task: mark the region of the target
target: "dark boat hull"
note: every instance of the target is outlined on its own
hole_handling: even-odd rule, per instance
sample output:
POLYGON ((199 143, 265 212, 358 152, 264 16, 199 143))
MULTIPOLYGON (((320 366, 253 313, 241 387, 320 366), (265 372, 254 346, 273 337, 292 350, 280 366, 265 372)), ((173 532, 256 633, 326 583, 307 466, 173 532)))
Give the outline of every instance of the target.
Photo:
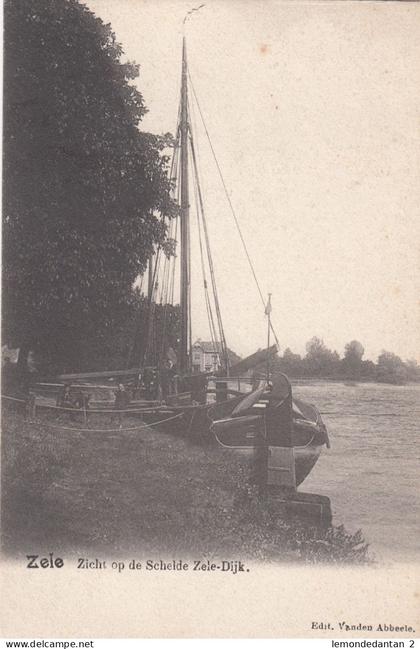
MULTIPOLYGON (((182 436, 187 436, 192 440, 212 442, 216 439, 219 444, 251 458, 255 451, 255 444, 252 433, 256 425, 256 420, 262 418, 255 415, 248 415, 234 418, 230 416, 234 408, 244 399, 244 395, 240 395, 219 404, 212 404, 166 407, 157 409, 142 416, 145 422, 161 431, 182 436), (235 434, 234 428, 237 429, 237 436, 234 440, 235 434)), ((299 400, 295 400, 299 410, 299 414, 294 413, 292 425, 292 444, 294 451, 296 482, 297 486, 303 482, 316 463, 325 445, 329 445, 326 429, 319 413, 315 407, 299 400)))
MULTIPOLYGON (((216 443, 252 457, 256 447, 254 432, 265 425, 264 411, 255 408, 263 407, 264 395, 261 387, 247 392, 239 390, 242 386, 239 379, 230 379, 218 378, 214 380, 216 387, 195 392, 196 399, 205 401, 209 399, 211 403, 198 403, 193 400, 193 392, 186 392, 169 396, 165 403, 149 400, 131 401, 125 412, 141 418, 143 422, 160 431, 188 438, 199 443, 212 444, 216 443), (224 396, 224 400, 220 400, 221 392, 224 396)), ((327 431, 318 410, 312 405, 292 397, 291 388, 286 376, 278 394, 278 405, 287 405, 288 421, 281 413, 276 425, 279 431, 289 422, 291 435, 288 445, 294 448, 296 481, 298 485, 307 477, 321 454, 324 445, 329 446, 327 431)), ((112 400, 92 402, 93 407, 90 413, 113 413, 112 400)), ((38 407, 55 407, 55 399, 49 398, 43 394, 38 399, 38 407)), ((268 442, 269 446, 283 446, 280 433, 280 439, 268 442)), ((82 388, 91 387, 92 392, 98 387, 93 384, 82 388)))

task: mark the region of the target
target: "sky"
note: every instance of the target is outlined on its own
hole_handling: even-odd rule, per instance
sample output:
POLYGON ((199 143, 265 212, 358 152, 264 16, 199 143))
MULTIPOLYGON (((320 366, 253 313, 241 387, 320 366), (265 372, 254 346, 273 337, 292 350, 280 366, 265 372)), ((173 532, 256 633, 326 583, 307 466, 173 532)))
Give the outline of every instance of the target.
MULTIPOLYGON (((323 2, 284 2, 268 0, 210 0, 183 24, 186 13, 204 2, 178 0, 88 0, 84 3, 114 30, 127 58, 140 64, 140 75, 136 82, 149 110, 140 128, 156 133, 174 132, 179 100, 183 28, 187 39, 189 69, 213 145, 264 296, 272 292, 272 317, 282 351, 287 347, 304 355, 306 342, 315 335, 342 355, 346 343, 356 338, 365 346, 365 357, 375 360, 383 348, 404 358, 420 358, 420 213, 419 124, 420 46, 417 23, 420 15, 419 3, 323 2)), ((224 324, 228 346, 243 356, 266 345, 266 318, 201 126, 196 118, 200 170, 224 324)), ((192 248, 193 338, 209 339, 199 284, 199 262, 196 245, 192 248)))

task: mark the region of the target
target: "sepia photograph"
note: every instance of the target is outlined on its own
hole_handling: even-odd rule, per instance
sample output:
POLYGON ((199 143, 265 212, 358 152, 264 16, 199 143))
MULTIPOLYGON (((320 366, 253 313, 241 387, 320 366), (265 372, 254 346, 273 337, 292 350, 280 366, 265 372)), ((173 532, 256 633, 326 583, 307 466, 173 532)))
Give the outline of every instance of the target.
POLYGON ((44 627, 54 634, 106 637, 340 637, 414 637, 418 625, 419 521, 420 307, 419 223, 420 9, 418 2, 237 0, 4 0, 3 78, 1 562, 9 594, 6 635, 40 635, 40 612, 54 602, 44 627), (89 607, 93 592, 104 617, 100 626, 92 611, 82 623, 78 601, 89 607), (143 613, 156 600, 159 608, 144 624, 128 615, 136 600, 143 613), (171 593, 191 603, 190 611, 171 616, 171 593), (255 603, 262 596, 286 614, 272 617, 255 603), (232 620, 222 619, 235 588, 242 592, 233 598, 232 620), (30 597, 30 626, 19 618, 30 597), (198 609, 212 600, 201 619, 198 609))

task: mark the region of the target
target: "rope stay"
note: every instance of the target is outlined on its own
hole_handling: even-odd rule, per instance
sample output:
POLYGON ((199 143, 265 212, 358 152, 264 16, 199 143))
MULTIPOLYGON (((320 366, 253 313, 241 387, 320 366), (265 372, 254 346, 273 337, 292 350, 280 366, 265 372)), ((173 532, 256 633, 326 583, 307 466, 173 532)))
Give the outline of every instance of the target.
MULTIPOLYGON (((188 75, 193 93, 198 109, 205 133, 209 143, 213 158, 215 162, 225 195, 229 205, 233 218, 243 246, 245 254, 253 276, 261 301, 265 308, 266 304, 252 261, 234 208, 226 186, 219 162, 208 131, 204 117, 191 77, 189 70, 188 75)), ((272 322, 270 322, 270 327, 275 339, 277 346, 279 346, 279 341, 272 322)))
POLYGON ((222 356, 227 373, 229 369, 229 361, 225 336, 220 307, 211 249, 209 236, 205 214, 203 200, 200 183, 199 174, 193 136, 190 129, 190 146, 192 155, 194 174, 196 181, 199 212, 201 216, 201 221, 203 229, 207 256, 213 293, 213 298, 215 307, 218 326, 218 331, 220 339, 220 345, 222 356))
MULTIPOLYGON (((211 341, 212 345, 212 349, 219 351, 217 336, 212 307, 209 294, 206 269, 205 264, 205 259, 203 246, 202 225, 201 221, 199 193, 198 174, 194 172, 193 177, 193 184, 196 213, 198 235, 201 267, 206 309, 211 341)), ((191 120, 190 123, 189 134, 191 139, 193 130, 194 114, 193 109, 188 99, 188 115, 191 120)), ((190 149, 191 147, 191 142, 189 141, 190 149)))
POLYGON ((212 343, 214 348, 220 355, 226 372, 229 375, 229 358, 220 307, 211 249, 210 240, 201 188, 199 165, 199 151, 194 140, 194 128, 196 123, 193 103, 188 102, 189 128, 189 142, 193 164, 193 174, 197 217, 198 223, 200 242, 200 252, 203 256, 201 238, 201 229, 204 233, 208 269, 210 273, 214 306, 215 306, 218 332, 218 337, 215 328, 207 281, 204 273, 203 278, 210 333, 213 327, 212 343))
MULTIPOLYGON (((153 362, 153 358, 159 362, 165 352, 165 338, 167 322, 167 305, 173 302, 175 267, 175 255, 168 256, 164 253, 162 263, 162 246, 160 243, 154 254, 154 260, 153 269, 149 267, 149 273, 153 273, 151 284, 152 288, 148 309, 148 322, 146 344, 143 355, 143 366, 149 361, 153 362), (162 322, 163 334, 161 348, 157 343, 156 338, 155 317, 157 300, 162 308, 162 322)), ((179 201, 179 188, 176 183, 179 165, 180 135, 179 131, 180 109, 179 104, 176 129, 177 136, 174 145, 174 152, 171 158, 171 164, 169 174, 170 181, 173 185, 171 192, 172 196, 179 201)), ((169 220, 169 238, 176 240, 177 224, 178 218, 169 220), (173 237, 174 225, 175 220, 175 237, 173 237)), ((165 226, 167 218, 163 216, 161 225, 165 226)))
POLYGON ((179 413, 179 414, 148 424, 143 424, 133 427, 128 428, 106 429, 94 429, 88 428, 84 429, 80 428, 66 427, 59 425, 55 424, 51 424, 48 422, 42 422, 47 426, 53 428, 57 428, 61 430, 66 430, 76 432, 106 433, 111 432, 132 432, 147 428, 151 428, 176 419, 184 416, 184 413, 179 413))
MULTIPOLYGON (((193 115, 188 101, 187 108, 188 147, 191 152, 192 162, 192 176, 195 198, 196 213, 205 300, 208 324, 213 347, 219 354, 227 372, 229 368, 229 361, 225 334, 222 319, 213 261, 200 181, 196 149, 194 143, 192 120, 193 115), (207 281, 206 264, 209 272, 210 282, 207 281), (212 294, 212 300, 210 296, 210 287, 212 294)), ((151 299, 149 306, 149 323, 148 327, 146 352, 144 356, 144 362, 151 361, 154 354, 155 342, 152 335, 156 333, 154 325, 156 300, 164 308, 162 317, 163 325, 162 338, 158 355, 158 363, 164 354, 166 342, 168 304, 173 304, 176 268, 175 255, 162 254, 162 246, 156 250, 153 271, 151 299)), ((181 109, 178 110, 177 137, 171 162, 170 175, 173 186, 173 197, 180 203, 180 187, 179 176, 181 139, 181 109)), ((169 225, 168 237, 177 240, 179 218, 174 218, 169 225)), ((189 307, 189 324, 188 347, 191 351, 192 343, 191 318, 191 301, 189 307)), ((191 275, 190 260, 189 259, 187 273, 189 286, 191 275)))
MULTIPOLYGON (((199 153, 196 147, 193 131, 193 121, 195 123, 194 104, 196 104, 201 122, 203 126, 226 198, 262 303, 265 309, 266 304, 246 242, 223 176, 221 169, 190 74, 188 69, 187 73, 192 92, 193 101, 186 100, 187 138, 186 145, 191 153, 191 174, 193 182, 203 285, 207 318, 212 346, 219 355, 225 370, 229 375, 229 356, 222 316, 210 241, 210 237, 200 181, 199 153), (207 269, 210 281, 207 280, 207 269)), ((168 255, 160 243, 154 255, 153 269, 149 267, 149 273, 153 272, 149 305, 149 313, 146 337, 146 345, 143 356, 143 363, 157 361, 158 366, 164 356, 167 343, 169 305, 174 304, 175 282, 177 263, 175 254, 168 255), (155 322, 157 315, 156 304, 160 305, 161 340, 157 341, 157 329, 155 322)), ((170 178, 173 185, 171 194, 180 205, 181 191, 179 177, 181 161, 181 121, 182 113, 180 100, 177 119, 176 136, 170 169, 170 178)), ((167 238, 177 241, 179 217, 170 220, 168 225, 166 217, 162 217, 162 224, 167 226, 167 238)), ((188 299, 188 318, 187 349, 191 356, 192 340, 191 317, 191 299, 188 299)), ((187 279, 188 293, 191 289, 191 261, 187 258, 187 279)), ((279 343, 271 318, 268 318, 268 325, 278 347, 279 343)))
POLYGON ((205 298, 206 308, 212 345, 216 350, 216 339, 217 339, 212 308, 211 305, 208 290, 208 286, 205 266, 203 245, 202 240, 202 229, 198 204, 197 187, 196 179, 194 175, 194 193, 195 195, 197 226, 199 238, 200 258, 205 298))
MULTIPOLYGON (((420 410, 416 409, 409 414, 391 412, 367 413, 351 413, 336 411, 320 411, 321 415, 344 417, 408 417, 415 413, 420 413, 420 410)), ((120 413, 133 414, 148 414, 156 412, 153 408, 117 410, 118 409, 88 409, 85 411, 89 414, 116 414, 120 413)), ((83 409, 73 408, 67 408, 60 406, 36 403, 36 408, 55 409, 70 412, 74 414, 83 412, 83 409)), ((9 400, 22 403, 27 403, 27 400, 9 396, 10 395, 0 395, 1 399, 9 400)), ((169 421, 169 417, 159 422, 155 422, 146 426, 150 426, 169 421)), ((183 416, 183 413, 181 413, 175 417, 183 416)), ((87 430, 93 432, 92 428, 87 430)), ((162 412, 161 407, 158 412, 162 412)), ((79 431, 82 429, 74 429, 79 431)))

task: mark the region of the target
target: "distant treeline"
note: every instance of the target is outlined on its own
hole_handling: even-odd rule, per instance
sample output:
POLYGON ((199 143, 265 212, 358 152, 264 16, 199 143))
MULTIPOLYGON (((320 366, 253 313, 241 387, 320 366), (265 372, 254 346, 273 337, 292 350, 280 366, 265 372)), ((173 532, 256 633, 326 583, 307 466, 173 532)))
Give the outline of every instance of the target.
POLYGON ((322 339, 314 336, 306 345, 306 353, 304 357, 292 352, 290 348, 286 348, 283 354, 278 356, 273 362, 273 367, 293 378, 332 378, 348 380, 375 381, 387 383, 400 384, 413 381, 420 381, 420 367, 416 360, 412 359, 404 361, 396 354, 384 350, 379 356, 376 363, 370 360, 363 360, 364 348, 359 341, 353 340, 346 345, 343 359, 337 352, 327 348, 322 339))

